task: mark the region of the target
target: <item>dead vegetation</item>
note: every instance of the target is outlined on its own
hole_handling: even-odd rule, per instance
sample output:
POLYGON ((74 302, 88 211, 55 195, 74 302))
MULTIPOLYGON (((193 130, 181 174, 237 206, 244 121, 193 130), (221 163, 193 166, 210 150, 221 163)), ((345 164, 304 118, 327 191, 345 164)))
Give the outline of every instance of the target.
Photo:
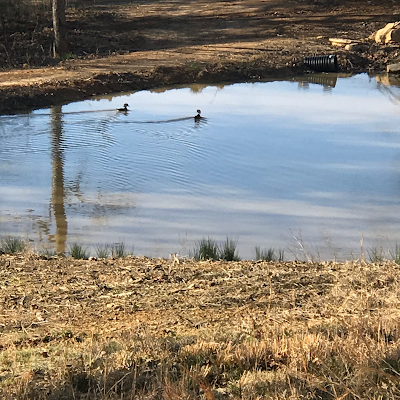
POLYGON ((2 255, 0 259, 1 312, 0 317, 0 396, 9 399, 336 399, 400 399, 399 295, 399 266, 391 262, 368 264, 363 262, 337 263, 286 262, 276 263, 245 261, 236 262, 150 259, 129 257, 120 259, 76 260, 70 258, 29 255, 2 255))

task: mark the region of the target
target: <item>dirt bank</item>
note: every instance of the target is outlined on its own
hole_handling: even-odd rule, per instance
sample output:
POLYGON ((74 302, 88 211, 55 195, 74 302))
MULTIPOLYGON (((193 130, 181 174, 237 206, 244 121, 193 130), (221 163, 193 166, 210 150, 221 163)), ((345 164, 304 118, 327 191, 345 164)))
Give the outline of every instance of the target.
POLYGON ((387 0, 380 1, 310 0, 292 1, 288 0, 197 1, 109 1, 71 1, 67 13, 69 41, 72 59, 55 64, 51 57, 52 32, 49 18, 43 18, 49 11, 44 10, 33 24, 3 24, 2 45, 0 52, 0 112, 5 113, 65 103, 99 94, 145 89, 171 84, 248 81, 292 76, 308 72, 303 65, 304 56, 337 53, 341 72, 382 72, 388 62, 397 61, 400 54, 398 45, 382 46, 370 45, 362 50, 348 51, 332 47, 327 38, 337 37, 361 40, 388 22, 400 20, 400 8, 395 1, 387 0))

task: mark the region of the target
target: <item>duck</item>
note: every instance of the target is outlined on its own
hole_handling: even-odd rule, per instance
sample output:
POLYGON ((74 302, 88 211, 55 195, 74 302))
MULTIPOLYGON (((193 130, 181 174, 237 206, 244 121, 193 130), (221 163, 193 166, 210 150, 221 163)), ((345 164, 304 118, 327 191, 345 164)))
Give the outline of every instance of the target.
POLYGON ((201 110, 199 109, 197 110, 197 114, 198 115, 194 116, 194 120, 197 122, 200 121, 201 117, 202 118, 200 114, 201 114, 201 110))
POLYGON ((121 108, 117 108, 117 111, 121 112, 125 112, 130 111, 126 108, 129 107, 129 104, 125 103, 123 107, 121 108))

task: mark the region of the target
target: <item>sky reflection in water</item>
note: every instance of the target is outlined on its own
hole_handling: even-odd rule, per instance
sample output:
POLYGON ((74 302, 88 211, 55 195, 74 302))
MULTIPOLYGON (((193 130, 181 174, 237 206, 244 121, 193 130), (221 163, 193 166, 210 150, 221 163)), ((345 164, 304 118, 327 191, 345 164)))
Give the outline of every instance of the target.
POLYGON ((240 256, 254 258, 254 246, 284 248, 287 258, 306 258, 300 241, 312 255, 330 259, 357 258, 360 254, 360 237, 364 235, 364 246, 384 246, 385 250, 400 242, 400 100, 400 89, 380 83, 377 79, 360 75, 350 78, 339 78, 333 88, 301 81, 212 86, 141 92, 71 104, 50 110, 39 110, 26 115, 0 117, 0 234, 21 235, 35 241, 37 248, 67 248, 75 240, 92 247, 93 256, 95 245, 123 241, 129 250, 133 244, 135 254, 166 256, 173 251, 185 256, 196 240, 206 235, 222 241, 228 236, 238 240, 240 256), (195 115, 198 107, 207 119, 197 123, 192 119, 167 121, 195 115), (113 111, 128 102, 132 111, 126 115, 113 111))

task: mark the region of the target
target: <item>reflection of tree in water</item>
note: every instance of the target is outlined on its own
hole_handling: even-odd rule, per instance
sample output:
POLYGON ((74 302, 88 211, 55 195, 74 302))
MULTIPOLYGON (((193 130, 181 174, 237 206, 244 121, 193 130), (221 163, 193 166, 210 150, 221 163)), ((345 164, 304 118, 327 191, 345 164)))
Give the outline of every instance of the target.
POLYGON ((33 215, 33 221, 37 227, 37 230, 39 238, 39 242, 42 243, 44 242, 44 238, 48 238, 52 237, 50 228, 51 220, 52 219, 45 220, 40 217, 37 217, 37 220, 33 215))
POLYGON ((25 223, 24 233, 29 236, 30 232, 33 232, 35 237, 37 237, 40 245, 40 249, 48 249, 49 243, 55 243, 55 235, 51 233, 52 218, 51 211, 51 205, 49 208, 49 216, 43 215, 45 216, 39 215, 34 213, 35 210, 29 209, 25 215, 19 216, 9 216, 7 220, 18 225, 25 223))
POLYGON ((73 180, 66 180, 63 175, 63 192, 62 197, 63 201, 64 213, 66 207, 74 213, 91 218, 99 225, 103 225, 107 223, 108 218, 111 218, 135 207, 135 201, 131 197, 131 193, 118 193, 102 194, 100 188, 97 193, 91 194, 85 193, 84 183, 86 172, 86 167, 81 165, 73 180))
POLYGON ((63 139, 63 123, 62 119, 61 106, 55 106, 51 108, 51 146, 52 168, 52 193, 51 202, 56 225, 55 244, 55 251, 58 253, 65 253, 65 246, 67 234, 67 221, 64 204, 65 199, 64 180, 64 168, 63 139))
POLYGON ((76 176, 74 180, 65 183, 66 201, 67 204, 70 205, 73 203, 73 197, 76 197, 80 202, 84 202, 84 200, 83 193, 81 189, 81 185, 84 173, 83 171, 79 171, 76 176))
POLYGON ((83 216, 86 216, 94 220, 97 225, 105 225, 110 217, 116 216, 136 207, 134 200, 129 197, 133 196, 129 193, 112 193, 103 194, 100 189, 93 198, 89 195, 85 196, 83 190, 81 189, 84 176, 84 171, 82 170, 77 173, 76 178, 65 184, 65 189, 66 197, 65 204, 70 210, 83 216))
POLYGON ((132 198, 136 195, 128 193, 103 194, 99 192, 96 198, 92 204, 92 208, 91 217, 97 225, 103 225, 107 222, 108 218, 113 217, 120 215, 126 214, 126 212, 135 208, 136 208, 136 201, 132 198))
POLYGON ((400 86, 400 78, 397 76, 387 74, 389 75, 376 76, 375 78, 377 83, 377 87, 379 91, 389 97, 390 101, 394 104, 400 104, 400 93, 398 89, 400 86))
MULTIPOLYGON (((189 88, 190 92, 196 94, 196 93, 200 93, 206 88, 212 87, 216 87, 217 91, 221 90, 226 86, 234 85, 231 83, 209 84, 205 84, 195 83, 187 86, 179 86, 179 88, 189 88)), ((152 93, 163 93, 173 89, 176 89, 178 87, 159 87, 161 88, 156 88, 148 90, 152 93)))
MULTIPOLYGON (((85 165, 77 168, 71 180, 67 180, 66 165, 66 149, 77 148, 81 145, 73 147, 67 142, 65 128, 66 118, 61 106, 51 107, 49 117, 49 127, 48 131, 51 163, 51 195, 47 207, 39 214, 32 209, 21 215, 7 215, 7 221, 14 225, 24 223, 26 233, 34 232, 41 250, 50 251, 55 250, 56 253, 65 253, 69 225, 67 219, 71 211, 78 220, 80 215, 91 218, 98 224, 106 223, 107 219, 119 214, 125 213, 136 206, 132 194, 123 193, 102 194, 100 191, 101 183, 98 189, 89 193, 85 185, 86 171, 85 165)), ((101 129, 97 129, 94 144, 104 146, 110 144, 110 140, 105 135, 109 121, 100 120, 101 129), (99 134, 102 140, 100 144, 98 141, 99 134)), ((88 148, 84 152, 86 156, 90 151, 90 146, 84 146, 88 148)), ((6 132, 0 123, 0 131, 6 132)))
MULTIPOLYGON (((210 85, 204 84, 193 84, 189 86, 190 91, 194 94, 201 93, 206 87, 210 87, 210 85)), ((212 85, 212 87, 216 87, 216 90, 212 99, 210 102, 210 105, 214 101, 219 91, 223 89, 226 86, 232 84, 215 84, 217 85, 212 85)))
POLYGON ((69 206, 73 211, 81 215, 85 215, 93 220, 94 223, 98 225, 104 225, 108 223, 108 219, 116 216, 125 214, 130 210, 136 208, 135 194, 129 193, 107 193, 103 194, 100 190, 93 198, 88 197, 82 202, 71 204, 69 206))

